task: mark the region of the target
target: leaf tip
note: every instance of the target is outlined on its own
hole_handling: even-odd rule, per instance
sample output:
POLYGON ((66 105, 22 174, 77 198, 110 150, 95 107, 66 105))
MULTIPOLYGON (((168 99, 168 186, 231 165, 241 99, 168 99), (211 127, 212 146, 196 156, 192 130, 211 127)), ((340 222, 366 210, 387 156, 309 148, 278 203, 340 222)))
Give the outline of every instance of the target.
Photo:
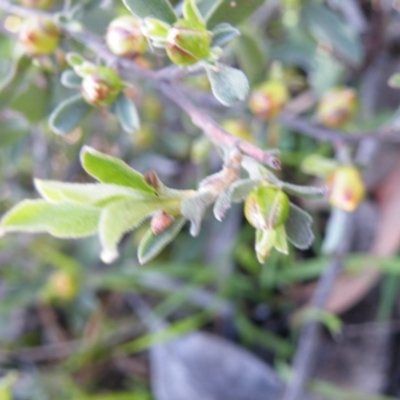
POLYGON ((103 263, 104 262, 106 264, 110 264, 112 263, 118 258, 119 254, 117 250, 113 250, 105 249, 101 252, 101 256, 100 257, 103 263))

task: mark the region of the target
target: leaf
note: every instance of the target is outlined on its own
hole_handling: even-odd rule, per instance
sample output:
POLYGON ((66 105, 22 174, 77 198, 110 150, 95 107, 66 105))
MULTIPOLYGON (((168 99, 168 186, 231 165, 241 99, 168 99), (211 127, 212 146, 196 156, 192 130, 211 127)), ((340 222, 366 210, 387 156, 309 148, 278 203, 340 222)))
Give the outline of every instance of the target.
POLYGON ((214 0, 214 4, 209 4, 207 8, 206 7, 207 13, 205 17, 208 28, 214 28, 218 24, 222 22, 226 22, 234 25, 238 25, 247 18, 260 6, 266 1, 264 0, 241 0, 237 1, 227 0, 214 0))
POLYGON ((26 120, 20 116, 9 115, 4 115, 1 117, 0 142, 0 147, 9 146, 14 144, 27 135, 30 130, 30 126, 26 120))
POLYGON ((142 199, 144 198, 144 193, 124 186, 120 186, 112 184, 101 184, 97 183, 93 184, 89 184, 67 183, 55 181, 48 181, 36 179, 34 182, 37 190, 45 200, 52 202, 70 202, 95 205, 99 207, 105 205, 111 201, 116 200, 121 198, 142 199))
POLYGON ((224 46, 229 43, 235 38, 237 37, 241 34, 239 30, 228 23, 219 23, 212 31, 212 41, 211 45, 214 46, 224 46))
POLYGON ((234 68, 220 64, 218 64, 216 68, 211 66, 206 67, 207 74, 210 82, 212 91, 215 97, 225 106, 232 106, 238 102, 243 101, 247 98, 249 91, 249 83, 243 72, 234 68))
POLYGON ((346 59, 354 65, 359 65, 364 57, 362 45, 359 37, 351 27, 347 24, 335 13, 330 10, 326 6, 318 4, 309 3, 304 6, 303 10, 302 21, 304 25, 311 33, 317 41, 329 44, 338 54, 346 59))
POLYGON ((314 240, 314 236, 311 229, 312 221, 313 221, 310 215, 295 205, 290 202, 289 215, 287 221, 285 222, 286 236, 289 241, 296 247, 300 249, 308 249, 314 240))
POLYGON ((325 196, 327 192, 327 187, 325 186, 320 187, 310 186, 303 186, 291 184, 283 181, 280 185, 283 190, 287 193, 293 195, 307 199, 316 199, 321 198, 325 196))
POLYGON ((86 61, 80 54, 72 52, 69 52, 66 56, 66 60, 67 62, 72 68, 82 66, 86 61))
POLYGON ((72 70, 67 70, 62 73, 61 78, 61 84, 65 87, 74 89, 75 88, 80 88, 83 79, 72 70))
POLYGON ((280 225, 279 227, 275 228, 276 235, 275 237, 274 248, 279 252, 286 255, 289 254, 286 231, 284 225, 280 225))
POLYGON ((389 80, 388 83, 389 86, 393 88, 398 89, 400 88, 400 73, 395 73, 397 74, 392 75, 389 80))
POLYGON ((204 215, 206 208, 215 200, 215 196, 212 192, 204 191, 202 192, 197 192, 194 196, 184 199, 181 204, 181 212, 183 216, 191 222, 190 234, 193 236, 197 236, 200 231, 201 222, 204 215))
POLYGON ((184 18, 185 19, 195 24, 200 24, 204 26, 205 26, 205 22, 198 8, 195 0, 185 0, 182 11, 184 18))
POLYGON ((132 133, 136 131, 140 128, 140 124, 137 109, 132 100, 123 93, 121 93, 114 104, 115 106, 115 111, 118 118, 121 126, 126 133, 132 133))
POLYGON ((4 215, 0 225, 0 234, 12 232, 43 233, 48 233, 54 236, 62 238, 76 238, 89 236, 96 233, 98 225, 100 210, 92 206, 79 204, 67 203, 50 203, 43 200, 25 200, 17 205, 4 215))
POLYGON ((99 226, 99 235, 103 250, 100 258, 106 263, 112 263, 118 256, 117 246, 123 235, 139 226, 148 217, 157 211, 162 207, 161 202, 157 199, 140 200, 132 199, 124 199, 112 203, 105 207, 101 214, 99 226))
POLYGON ((148 230, 141 240, 138 249, 138 256, 140 264, 144 264, 150 261, 155 257, 170 243, 174 240, 183 227, 186 221, 184 218, 179 218, 172 223, 166 230, 157 235, 154 234, 151 229, 148 230))
POLYGON ((337 251, 339 247, 343 240, 343 235, 345 231, 347 222, 348 214, 346 211, 333 207, 331 213, 330 217, 327 224, 324 240, 322 246, 322 254, 332 254, 337 251))
POLYGON ((51 129, 56 133, 60 135, 66 134, 76 129, 93 108, 85 102, 81 94, 77 95, 64 101, 65 102, 60 103, 50 116, 49 123, 51 129))
POLYGON ((82 166, 88 174, 103 183, 107 183, 134 188, 135 189, 150 194, 155 194, 154 188, 149 185, 141 174, 129 167, 126 163, 121 160, 97 151, 91 147, 85 146, 82 149, 80 156, 82 166))
POLYGON ((337 169, 339 165, 335 160, 326 158, 320 155, 316 154, 311 154, 304 159, 301 164, 301 170, 307 174, 319 176, 323 177, 327 177, 337 169))
POLYGON ((123 0, 124 5, 134 14, 139 18, 143 18, 150 17, 158 19, 168 23, 173 24, 176 20, 176 15, 169 1, 165 0, 123 0))

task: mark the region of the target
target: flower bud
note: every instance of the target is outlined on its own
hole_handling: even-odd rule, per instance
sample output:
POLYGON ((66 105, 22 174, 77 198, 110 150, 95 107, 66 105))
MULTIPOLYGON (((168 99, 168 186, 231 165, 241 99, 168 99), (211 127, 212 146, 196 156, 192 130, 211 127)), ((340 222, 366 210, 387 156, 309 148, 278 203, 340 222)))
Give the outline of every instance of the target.
POLYGON ((274 229, 264 230, 259 230, 259 228, 256 232, 256 237, 255 250, 257 258, 260 263, 264 263, 265 260, 269 255, 274 246, 275 241, 276 237, 276 233, 274 229))
POLYGON ((171 215, 168 214, 163 211, 160 211, 152 217, 151 224, 151 229, 154 234, 157 235, 161 233, 165 230, 173 223, 174 219, 171 215))
POLYGON ((138 20, 132 16, 122 16, 113 20, 108 27, 106 35, 106 43, 111 52, 122 57, 132 58, 139 54, 145 53, 148 44, 147 39, 142 32, 138 20))
POLYGON ((82 94, 86 102, 97 107, 106 107, 113 103, 116 100, 122 89, 122 83, 117 73, 111 69, 106 67, 97 67, 93 72, 85 76, 83 79, 81 87, 82 94))
POLYGON ((276 228, 283 224, 287 220, 289 212, 289 200, 286 194, 282 190, 267 186, 261 186, 256 189, 247 197, 244 210, 246 218, 251 225, 257 229, 264 230, 268 230, 276 228))
POLYGON ((355 210, 363 199, 365 195, 365 187, 360 173, 358 169, 352 166, 342 166, 330 175, 327 182, 329 193, 329 199, 331 204, 336 207, 345 211, 350 212, 355 210))
POLYGON ((343 88, 337 88, 330 91, 325 94, 320 101, 318 106, 317 113, 319 119, 323 125, 332 128, 338 128, 343 126, 351 120, 355 116, 357 109, 357 96, 355 91, 351 88, 343 88))
POLYGON ((179 20, 170 29, 167 36, 166 49, 168 55, 172 62, 178 65, 185 66, 193 65, 194 64, 201 60, 207 59, 210 55, 211 34, 204 26, 183 20, 179 20))
POLYGON ((52 299, 68 301, 76 297, 78 291, 78 287, 76 279, 74 279, 72 275, 64 271, 59 271, 52 274, 49 278, 46 289, 47 295, 52 299))
POLYGON ((54 3, 56 1, 52 0, 19 0, 19 1, 23 6, 31 8, 42 9, 47 9, 51 7, 54 3))
POLYGON ((43 55, 52 53, 58 46, 60 38, 60 32, 56 24, 51 19, 40 17, 30 17, 23 22, 19 32, 19 41, 28 55, 35 56, 43 55))
POLYGON ((267 81, 257 87, 253 90, 249 100, 249 107, 252 113, 261 119, 268 120, 277 116, 289 100, 289 91, 285 85, 278 81, 267 81))

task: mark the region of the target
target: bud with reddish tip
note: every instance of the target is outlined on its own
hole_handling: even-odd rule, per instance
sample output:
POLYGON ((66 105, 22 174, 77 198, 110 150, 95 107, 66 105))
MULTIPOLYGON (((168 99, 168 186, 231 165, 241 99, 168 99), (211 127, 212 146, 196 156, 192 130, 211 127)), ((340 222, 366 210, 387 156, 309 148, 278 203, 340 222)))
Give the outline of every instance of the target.
POLYGON ((354 211, 358 206, 365 196, 365 187, 359 170, 353 166, 341 166, 334 171, 328 178, 327 183, 329 190, 329 200, 332 205, 338 208, 348 212, 354 211))
POLYGON ((151 224, 151 229, 154 234, 157 235, 161 233, 167 229, 173 223, 174 219, 172 216, 168 214, 163 211, 160 211, 152 217, 151 224))
POLYGON ((357 96, 354 89, 342 87, 340 88, 336 88, 331 90, 324 95, 320 101, 318 106, 317 113, 320 122, 324 125, 331 128, 340 128, 347 124, 355 115, 357 111, 357 96))
POLYGON ((189 66, 194 64, 201 60, 209 58, 210 54, 211 34, 203 25, 185 20, 181 19, 176 22, 169 30, 166 40, 166 50, 169 57, 173 63, 182 66, 189 66))
POLYGON ((288 101, 289 99, 289 92, 286 86, 279 81, 267 81, 257 87, 253 90, 249 100, 249 107, 252 113, 261 119, 268 120, 277 116, 282 110, 288 101))
POLYGON ((145 52, 148 46, 147 38, 142 33, 138 20, 132 16, 122 16, 113 20, 108 27, 106 35, 106 43, 111 52, 122 57, 132 58, 139 54, 141 54, 145 52))
POLYGON ((19 32, 19 41, 28 55, 35 56, 50 54, 58 47, 60 39, 60 31, 56 24, 51 19, 34 16, 36 17, 31 17, 25 20, 22 25, 19 32))
POLYGON ((23 6, 32 8, 41 9, 47 9, 51 7, 55 2, 54 0, 19 0, 19 1, 23 6))
POLYGON ((111 69, 106 67, 97 67, 94 71, 84 76, 81 87, 82 95, 87 103, 97 107, 106 107, 113 103, 116 100, 122 89, 123 85, 117 73, 111 69))
POLYGON ((288 217, 289 213, 289 200, 287 195, 281 190, 267 186, 260 186, 252 192, 250 194, 246 200, 244 210, 246 218, 253 227, 262 230, 268 230, 276 228, 284 224, 288 217))

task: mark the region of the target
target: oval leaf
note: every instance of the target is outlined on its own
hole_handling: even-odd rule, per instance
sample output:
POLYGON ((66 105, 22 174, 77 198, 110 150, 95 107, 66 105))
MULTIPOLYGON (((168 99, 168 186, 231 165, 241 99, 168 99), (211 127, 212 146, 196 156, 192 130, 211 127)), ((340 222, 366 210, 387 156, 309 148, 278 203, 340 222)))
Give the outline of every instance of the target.
POLYGON ((249 82, 243 72, 237 69, 226 66, 219 63, 217 67, 208 66, 206 69, 211 86, 212 91, 215 97, 225 106, 232 106, 238 102, 243 101, 247 98, 249 91, 249 82))
POLYGON ((61 84, 66 87, 69 88, 75 89, 80 87, 83 79, 72 70, 67 70, 62 73, 61 78, 61 84))
POLYGON ((65 203, 50 203, 43 200, 25 200, 20 203, 10 210, 3 218, 0 225, 0 234, 12 232, 43 233, 48 233, 54 236, 62 238, 76 238, 89 236, 95 234, 97 230, 100 213, 99 209, 92 206, 79 204, 65 203))
POLYGON ((142 174, 129 167, 126 163, 121 160, 97 151, 91 147, 85 146, 81 152, 81 163, 86 172, 102 183, 107 183, 130 187, 137 190, 150 194, 155 194, 154 188, 147 183, 142 174))
POLYGON ((176 21, 176 15, 169 1, 165 0, 123 0, 124 5, 135 15, 140 18, 152 17, 153 18, 159 19, 165 22, 172 24, 176 21))
POLYGON ((285 222, 286 236, 289 241, 296 247, 300 249, 308 249, 314 240, 314 236, 311 229, 312 222, 312 218, 309 214, 290 202, 289 215, 287 221, 285 222))
POLYGON ((115 112, 119 120, 121 126, 126 133, 132 133, 138 130, 140 126, 139 118, 138 114, 137 109, 132 100, 123 93, 121 93, 117 99, 115 103, 115 112))
POLYGON ((80 93, 79 94, 59 104, 57 108, 54 110, 50 116, 49 123, 51 129, 56 133, 60 135, 66 134, 72 131, 77 128, 92 109, 84 100, 80 93))
POLYGON ((169 227, 159 234, 157 235, 154 234, 151 229, 148 230, 140 242, 138 250, 138 258, 140 263, 144 264, 150 261, 160 253, 168 244, 172 242, 181 230, 184 225, 186 221, 184 218, 179 218, 172 223, 169 227))
POLYGON ((212 31, 213 36, 212 37, 212 46, 224 46, 240 35, 240 31, 238 29, 227 23, 221 23, 216 26, 212 31))
POLYGON ((285 192, 289 194, 307 199, 316 199, 321 198, 325 196, 327 192, 327 187, 325 186, 320 187, 308 186, 304 186, 296 185, 284 182, 282 182, 281 187, 285 192))

